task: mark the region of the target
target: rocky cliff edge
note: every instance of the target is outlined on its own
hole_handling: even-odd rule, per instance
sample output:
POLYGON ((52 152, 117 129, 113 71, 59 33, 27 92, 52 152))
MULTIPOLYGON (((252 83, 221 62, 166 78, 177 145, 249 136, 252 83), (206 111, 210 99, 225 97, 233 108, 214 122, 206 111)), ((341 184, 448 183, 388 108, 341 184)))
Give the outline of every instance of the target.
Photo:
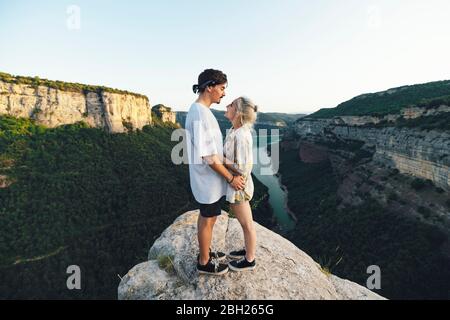
MULTIPOLYGON (((324 272, 318 263, 286 239, 256 223, 257 241, 257 269, 239 273, 230 271, 224 276, 199 275, 196 270, 196 257, 198 253, 197 234, 197 218, 200 211, 196 210, 185 213, 178 218, 163 232, 150 249, 147 261, 133 267, 121 280, 118 290, 118 298, 122 300, 154 300, 201 299, 212 300, 271 299, 302 300, 308 299, 359 300, 385 299, 375 293, 355 283, 324 272)), ((215 225, 212 245, 213 249, 227 252, 244 247, 242 230, 237 220, 222 212, 215 225)))

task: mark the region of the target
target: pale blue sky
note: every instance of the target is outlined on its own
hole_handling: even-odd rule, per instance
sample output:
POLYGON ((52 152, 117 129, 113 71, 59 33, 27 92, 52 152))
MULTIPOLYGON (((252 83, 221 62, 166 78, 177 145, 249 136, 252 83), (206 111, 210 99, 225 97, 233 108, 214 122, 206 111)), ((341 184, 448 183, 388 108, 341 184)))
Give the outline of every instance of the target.
POLYGON ((92 0, 88 1, 42 0, 0 0, 0 71, 21 75, 109 86, 146 94, 152 104, 163 103, 177 110, 186 110, 196 96, 190 90, 201 70, 211 67, 223 70, 229 77, 227 96, 218 108, 222 110, 231 99, 242 94, 249 96, 265 111, 309 113, 324 107, 331 107, 362 93, 378 91, 397 86, 439 80, 450 79, 450 0, 361 0, 271 1, 267 0, 185 1, 92 0), (67 26, 77 20, 66 10, 71 4, 80 7, 80 29, 72 29, 67 26))

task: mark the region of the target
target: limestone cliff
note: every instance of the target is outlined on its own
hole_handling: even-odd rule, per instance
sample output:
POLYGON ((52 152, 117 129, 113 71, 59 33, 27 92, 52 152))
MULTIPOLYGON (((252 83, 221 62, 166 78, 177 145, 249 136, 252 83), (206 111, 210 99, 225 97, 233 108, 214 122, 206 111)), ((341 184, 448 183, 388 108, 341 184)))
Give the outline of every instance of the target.
POLYGON ((329 162, 338 186, 336 195, 340 202, 339 209, 360 206, 369 198, 377 201, 387 211, 416 219, 427 224, 437 225, 448 233, 450 229, 449 193, 450 189, 450 132, 443 130, 421 130, 417 127, 375 126, 348 125, 341 123, 339 117, 328 119, 312 119, 304 118, 297 121, 290 135, 286 135, 281 146, 284 150, 296 150, 300 160, 305 163, 329 162))
POLYGON ((152 111, 160 118, 163 123, 171 123, 175 124, 176 122, 176 113, 171 110, 172 109, 161 104, 159 104, 152 107, 152 111))
MULTIPOLYGON (((251 272, 236 273, 231 271, 221 277, 198 275, 196 268, 196 258, 198 251, 197 238, 197 222, 198 210, 182 214, 173 224, 167 228, 155 242, 149 252, 148 260, 134 267, 122 278, 118 290, 118 299, 149 299, 153 300, 180 299, 205 299, 210 300, 241 299, 383 299, 382 297, 359 285, 327 273, 310 257, 287 240, 256 223, 257 241, 257 269, 251 272)), ((224 211, 215 224, 212 248, 226 252, 243 247, 243 239, 242 230, 237 220, 229 217, 224 211)))
POLYGON ((6 81, 0 79, 0 115, 5 114, 17 117, 22 117, 35 119, 37 123, 50 127, 54 127, 64 124, 71 124, 82 120, 92 127, 100 127, 112 132, 122 132, 132 129, 136 129, 152 123, 151 112, 147 97, 117 90, 107 90, 107 88, 86 86, 75 84, 69 84, 58 82, 59 87, 41 85, 42 81, 31 83, 11 77, 6 81))
POLYGON ((366 147, 375 149, 374 160, 381 163, 397 169, 402 173, 425 179, 431 180, 435 185, 450 191, 450 132, 434 130, 426 131, 413 128, 399 128, 393 127, 377 128, 363 127, 355 125, 339 123, 338 119, 301 119, 296 123, 295 130, 298 136, 305 140, 314 141, 319 140, 333 142, 341 140, 348 141, 356 140, 365 143, 366 147))

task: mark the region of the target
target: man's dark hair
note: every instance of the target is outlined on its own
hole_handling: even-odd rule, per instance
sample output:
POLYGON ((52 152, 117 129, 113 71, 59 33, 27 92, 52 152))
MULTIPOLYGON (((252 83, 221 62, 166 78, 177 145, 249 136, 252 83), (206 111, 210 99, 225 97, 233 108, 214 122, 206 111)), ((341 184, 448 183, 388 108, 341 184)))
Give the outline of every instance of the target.
POLYGON ((208 86, 213 86, 227 83, 227 76, 222 71, 213 69, 205 69, 198 77, 198 83, 192 87, 194 88, 193 89, 194 93, 199 93, 197 92, 203 93, 208 86))

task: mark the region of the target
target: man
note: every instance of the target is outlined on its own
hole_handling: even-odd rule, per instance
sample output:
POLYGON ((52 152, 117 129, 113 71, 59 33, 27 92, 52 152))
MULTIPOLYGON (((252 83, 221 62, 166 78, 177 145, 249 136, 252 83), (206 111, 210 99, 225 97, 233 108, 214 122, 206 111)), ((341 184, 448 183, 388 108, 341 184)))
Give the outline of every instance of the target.
POLYGON ((190 180, 191 188, 194 196, 200 207, 200 213, 197 224, 198 228, 198 238, 200 253, 198 257, 197 266, 199 273, 218 275, 225 274, 228 270, 228 264, 216 263, 212 260, 222 260, 227 256, 221 252, 214 252, 210 250, 213 228, 217 218, 221 213, 221 200, 226 194, 227 182, 238 191, 244 188, 244 179, 240 176, 234 176, 223 166, 223 137, 217 121, 210 109, 213 103, 219 104, 225 93, 227 78, 225 74, 219 70, 207 69, 198 76, 198 84, 193 87, 194 92, 199 94, 198 99, 191 106, 187 115, 185 126, 187 133, 190 180))

